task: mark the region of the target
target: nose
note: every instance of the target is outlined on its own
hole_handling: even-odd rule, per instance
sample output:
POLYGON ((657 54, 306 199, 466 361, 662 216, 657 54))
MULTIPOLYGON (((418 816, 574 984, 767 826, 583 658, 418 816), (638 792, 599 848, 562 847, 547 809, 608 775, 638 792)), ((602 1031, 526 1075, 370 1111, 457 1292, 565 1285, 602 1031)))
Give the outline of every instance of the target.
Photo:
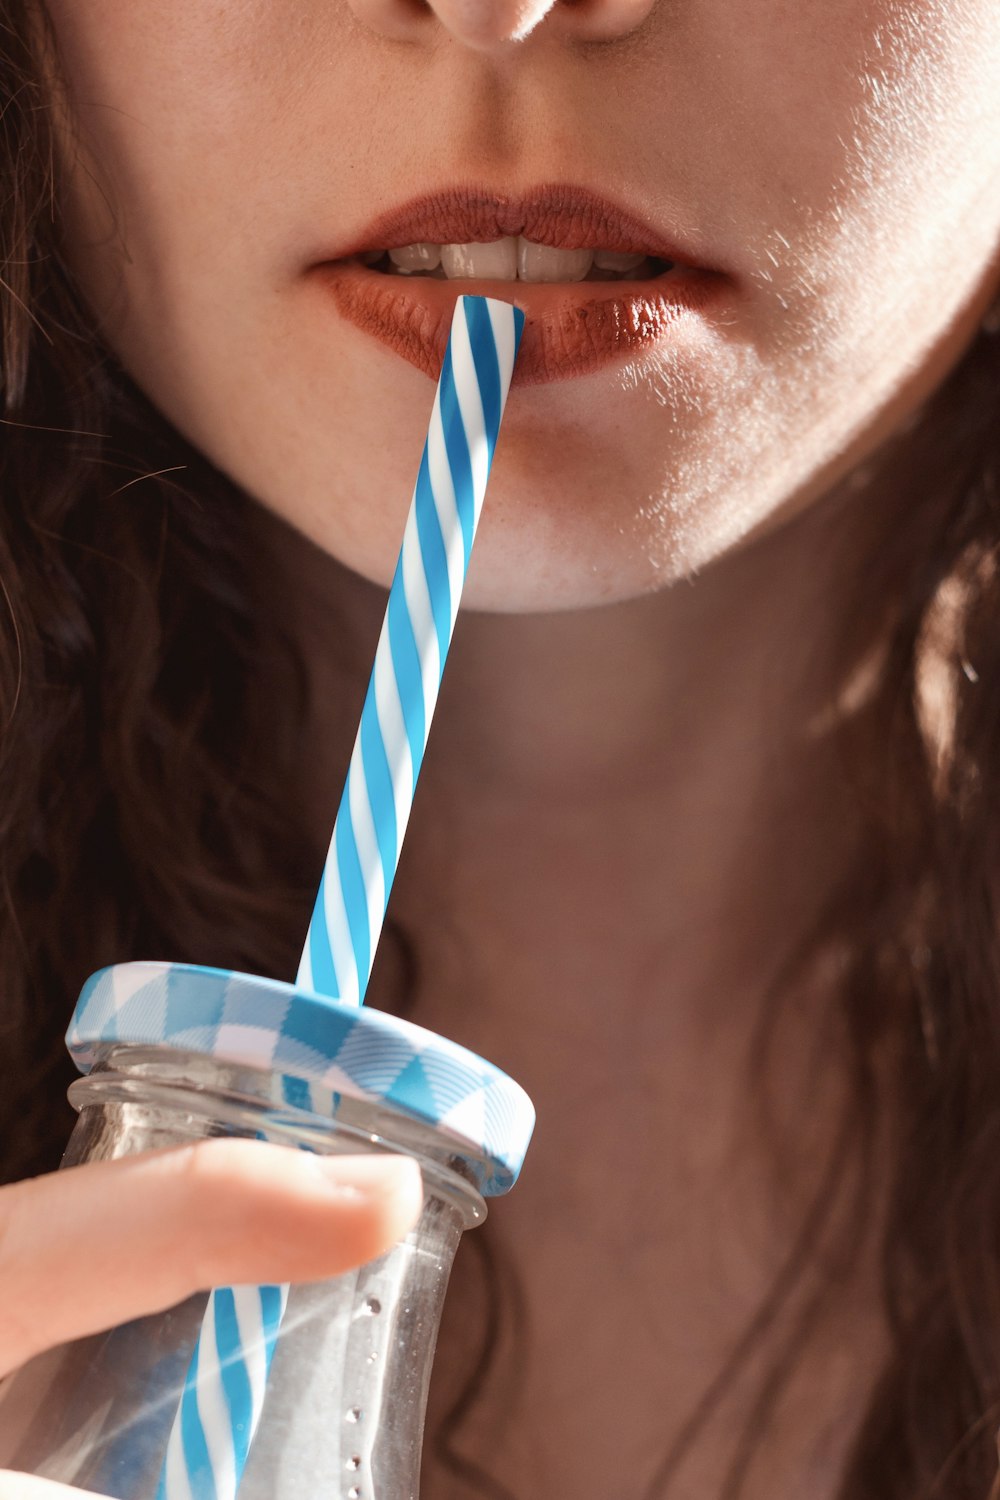
POLYGON ((434 27, 441 26, 457 41, 470 49, 487 53, 501 53, 524 41, 544 23, 546 33, 568 36, 578 40, 611 41, 640 27, 656 0, 348 0, 358 19, 369 28, 395 40, 415 41, 428 36, 434 27))

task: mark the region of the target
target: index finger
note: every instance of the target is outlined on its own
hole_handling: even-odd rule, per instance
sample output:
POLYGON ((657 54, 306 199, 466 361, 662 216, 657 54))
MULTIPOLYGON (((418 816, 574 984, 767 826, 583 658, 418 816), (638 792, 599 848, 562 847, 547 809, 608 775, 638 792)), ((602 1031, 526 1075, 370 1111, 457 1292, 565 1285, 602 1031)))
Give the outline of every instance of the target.
POLYGON ((375 1258, 407 1232, 421 1211, 422 1191, 419 1166, 410 1158, 392 1155, 323 1156, 269 1143, 223 1137, 80 1166, 0 1188, 0 1376, 47 1347, 172 1306, 197 1291, 225 1285, 307 1282, 330 1277, 375 1258))

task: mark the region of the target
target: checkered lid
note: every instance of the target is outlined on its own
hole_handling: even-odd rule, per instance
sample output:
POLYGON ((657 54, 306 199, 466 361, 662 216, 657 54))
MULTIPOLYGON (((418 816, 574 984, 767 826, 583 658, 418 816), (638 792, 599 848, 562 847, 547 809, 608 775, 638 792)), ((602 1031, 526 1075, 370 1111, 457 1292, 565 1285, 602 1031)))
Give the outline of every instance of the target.
POLYGON ((85 982, 67 1032, 66 1043, 81 1072, 89 1072, 108 1043, 156 1044, 202 1053, 222 1061, 268 1069, 289 1081, 285 1099, 328 1113, 335 1110, 337 1094, 378 1102, 425 1123, 455 1141, 457 1154, 470 1153, 467 1159, 481 1192, 492 1196, 509 1190, 519 1173, 534 1123, 534 1107, 524 1090, 500 1070, 473 1053, 415 1024, 368 1008, 349 1005, 276 980, 214 968, 164 962, 129 962, 100 970, 85 982))

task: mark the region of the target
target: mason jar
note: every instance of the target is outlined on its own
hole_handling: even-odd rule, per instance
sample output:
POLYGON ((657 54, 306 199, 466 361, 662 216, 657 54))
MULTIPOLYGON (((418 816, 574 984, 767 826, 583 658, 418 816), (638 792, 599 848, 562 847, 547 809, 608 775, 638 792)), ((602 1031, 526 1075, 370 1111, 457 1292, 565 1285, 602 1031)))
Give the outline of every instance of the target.
POLYGON ((411 1231, 379 1259, 329 1280, 283 1288, 207 1289, 173 1308, 44 1352, 0 1383, 0 1465, 124 1500, 226 1500, 238 1493, 241 1500, 417 1500, 426 1396, 447 1281, 462 1231, 484 1222, 487 1198, 508 1191, 518 1175, 535 1118, 529 1098, 513 1080, 475 1054, 407 1021, 256 976, 181 964, 129 963, 102 970, 84 985, 66 1039, 83 1075, 68 1091, 79 1116, 62 1167, 223 1135, 254 1138, 325 1154, 403 1152, 419 1160, 424 1182, 424 1209, 411 1231), (229 1318, 229 1344, 215 1323, 229 1318))

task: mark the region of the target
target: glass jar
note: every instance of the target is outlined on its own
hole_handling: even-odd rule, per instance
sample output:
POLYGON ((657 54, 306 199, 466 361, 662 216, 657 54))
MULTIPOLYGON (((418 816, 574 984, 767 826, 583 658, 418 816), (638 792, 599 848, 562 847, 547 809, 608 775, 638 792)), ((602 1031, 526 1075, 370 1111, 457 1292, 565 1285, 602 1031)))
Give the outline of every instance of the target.
MULTIPOLYGON (((79 1114, 63 1167, 220 1135, 255 1138, 322 1153, 406 1152, 420 1161, 426 1197, 420 1219, 407 1236, 376 1261, 325 1282, 292 1286, 278 1330, 259 1419, 238 1484, 239 1500, 417 1500, 423 1423, 435 1343, 450 1269, 462 1232, 485 1219, 484 1192, 503 1190, 513 1178, 505 1142, 475 1141, 441 1122, 465 1105, 467 1118, 485 1118, 460 1080, 496 1085, 501 1117, 513 1108, 523 1137, 526 1096, 503 1074, 456 1046, 396 1018, 345 1006, 336 1063, 289 1060, 264 1068, 246 1059, 262 1042, 241 1037, 238 1002, 218 1026, 210 1050, 179 1044, 156 1003, 138 1024, 122 1016, 111 970, 110 999, 86 1027, 86 987, 69 1033, 71 1049, 89 1072, 68 1091, 79 1114), (424 1094, 414 1083, 414 1067, 425 1076, 424 1094), (437 1105, 425 1084, 438 1078, 437 1105)), ((171 1309, 42 1353, 0 1384, 0 1464, 123 1500, 158 1500, 167 1449, 210 1295, 206 1290, 171 1309)), ((250 995, 255 1019, 262 1001, 295 997, 321 1026, 332 1002, 273 982, 177 965, 124 965, 117 970, 166 969, 166 984, 186 997, 176 1012, 187 1023, 220 980, 250 995)), ((190 1500, 209 1500, 225 1487, 192 1470, 183 1483, 190 1500)), ((214 1444, 226 1443, 223 1420, 214 1444)))

